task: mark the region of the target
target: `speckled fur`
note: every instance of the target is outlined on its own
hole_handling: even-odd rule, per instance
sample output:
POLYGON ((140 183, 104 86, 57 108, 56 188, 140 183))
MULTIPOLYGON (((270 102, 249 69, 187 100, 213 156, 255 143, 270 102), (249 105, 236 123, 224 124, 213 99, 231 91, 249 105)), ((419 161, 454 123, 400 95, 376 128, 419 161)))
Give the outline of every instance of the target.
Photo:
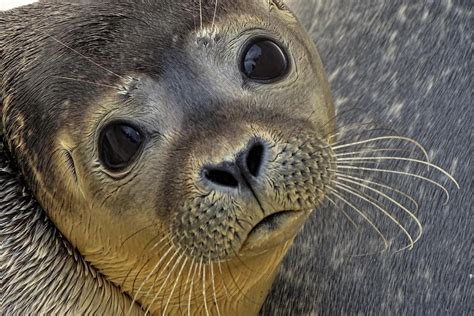
MULTIPOLYGON (((433 161, 448 168, 461 184, 462 190, 453 193, 449 205, 442 205, 441 196, 428 186, 413 186, 407 178, 400 184, 423 197, 419 217, 425 227, 425 234, 413 250, 396 254, 390 253, 358 257, 349 256, 374 238, 357 232, 339 213, 329 206, 314 214, 289 254, 264 308, 263 315, 331 315, 336 314, 459 315, 472 314, 473 269, 472 162, 472 127, 473 122, 472 99, 472 37, 473 2, 468 0, 452 1, 313 1, 290 1, 291 5, 302 18, 316 41, 331 82, 337 111, 340 113, 358 107, 350 121, 362 120, 367 115, 374 116, 381 125, 395 129, 402 135, 413 137, 430 149, 433 161)), ((343 120, 338 124, 351 123, 343 120)))

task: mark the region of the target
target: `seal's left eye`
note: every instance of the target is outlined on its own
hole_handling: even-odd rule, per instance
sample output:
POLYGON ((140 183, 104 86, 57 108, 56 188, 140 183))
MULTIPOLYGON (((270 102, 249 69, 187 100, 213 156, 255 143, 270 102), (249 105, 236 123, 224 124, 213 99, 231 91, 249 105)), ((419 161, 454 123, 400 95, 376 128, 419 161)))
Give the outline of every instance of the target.
POLYGON ((143 142, 143 137, 137 129, 125 123, 112 123, 104 128, 101 133, 99 143, 99 157, 102 164, 108 169, 112 171, 119 171, 130 165, 134 160, 138 154, 143 142))
POLYGON ((265 82, 272 81, 279 79, 287 73, 289 66, 289 64, 287 56, 281 47, 276 43, 269 39, 261 38, 251 42, 246 48, 242 57, 241 66, 241 70, 246 77, 252 80, 265 82))

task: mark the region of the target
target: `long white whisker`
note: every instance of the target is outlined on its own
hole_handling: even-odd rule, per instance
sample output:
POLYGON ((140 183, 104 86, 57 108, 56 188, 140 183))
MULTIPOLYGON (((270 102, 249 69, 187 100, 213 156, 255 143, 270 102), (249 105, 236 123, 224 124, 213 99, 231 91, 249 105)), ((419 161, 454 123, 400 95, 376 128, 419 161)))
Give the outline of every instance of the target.
POLYGON ((215 5, 213 17, 212 22, 211 29, 213 33, 215 30, 215 22, 217 14, 218 4, 218 0, 215 0, 215 5))
POLYGON ((401 161, 412 162, 420 164, 436 169, 448 178, 455 184, 458 189, 460 189, 460 187, 457 181, 446 171, 440 167, 434 164, 424 161, 416 159, 399 157, 359 157, 355 158, 343 158, 337 159, 338 162, 341 161, 345 162, 350 161, 375 161, 373 160, 380 161, 386 160, 395 161, 401 161))
MULTIPOLYGON (((186 278, 186 282, 184 284, 184 290, 182 290, 183 294, 185 294, 187 289, 188 284, 190 280, 190 275, 191 277, 192 270, 194 266, 195 258, 193 257, 191 262, 188 274, 186 278)), ((192 254, 194 250, 194 248, 191 252, 191 256, 192 258, 192 254)), ((181 288, 180 290, 180 298, 181 296, 181 288)))
POLYGON ((220 316, 220 310, 218 305, 217 294, 215 284, 215 276, 212 262, 211 261, 210 256, 209 258, 209 264, 210 268, 212 285, 213 291, 213 295, 214 301, 217 311, 218 316, 220 316))
POLYGON ((408 194, 400 190, 394 188, 390 186, 376 182, 358 177, 354 176, 347 175, 342 173, 335 173, 338 179, 350 179, 365 183, 372 184, 372 185, 384 188, 393 192, 395 192, 405 197, 411 201, 415 206, 416 212, 419 210, 419 203, 413 198, 408 194))
POLYGON ((200 29, 202 35, 203 29, 203 19, 202 4, 202 0, 199 0, 199 4, 200 20, 200 29))
POLYGON ((329 188, 331 192, 330 193, 341 200, 350 207, 354 210, 368 222, 370 226, 374 229, 384 242, 384 251, 388 249, 388 241, 380 230, 367 215, 366 215, 351 203, 339 194, 338 191, 331 187, 329 187, 329 188))
MULTIPOLYGON (((338 164, 337 168, 340 169, 347 169, 354 170, 369 171, 381 173, 387 173, 407 176, 417 178, 430 183, 436 186, 441 189, 444 193, 446 197, 445 205, 449 202, 450 196, 450 195, 447 189, 442 185, 426 177, 407 172, 398 171, 394 170, 382 169, 362 167, 351 166, 351 165, 338 164)), ((328 169, 330 171, 336 172, 340 172, 340 170, 328 169)))
MULTIPOLYGON (((165 287, 168 281, 173 273, 175 269, 181 261, 184 256, 185 256, 184 251, 178 258, 172 267, 167 276, 163 282, 161 286, 153 298, 146 311, 145 314, 148 314, 152 306, 158 298, 161 293, 161 292, 165 287)), ((171 262, 173 260, 170 260, 167 265, 166 265, 162 271, 165 271, 168 266, 171 262)), ((177 249, 177 253, 178 253, 182 250, 181 249, 177 249)), ((166 293, 162 294, 165 295, 165 294, 166 293)))
MULTIPOLYGON (((174 248, 170 245, 169 248, 154 267, 152 270, 141 284, 134 296, 132 301, 132 305, 129 310, 127 314, 128 315, 132 314, 131 313, 133 304, 136 302, 138 297, 146 283, 148 281, 158 268, 162 261, 166 258, 168 254, 174 248)), ((157 244, 161 242, 167 237, 170 235, 167 235, 160 241, 157 244)), ((170 241, 170 243, 171 243, 174 238, 174 235, 170 241)))
MULTIPOLYGON (((178 248, 169 259, 162 269, 156 276, 153 282, 153 286, 151 286, 145 295, 145 297, 147 297, 149 296, 157 281, 163 274, 168 267, 176 256, 179 254, 180 250, 179 248, 178 248)), ((160 258, 159 262, 163 261, 160 258)), ((154 269, 153 273, 155 273, 156 270, 154 269)), ((172 246, 171 249, 173 249, 172 246)), ((151 277, 150 274, 149 276, 151 277)), ((155 267, 157 267, 156 265, 155 267)))
MULTIPOLYGON (((340 180, 344 181, 360 186, 369 190, 382 196, 391 202, 396 205, 408 214, 415 222, 418 227, 418 234, 415 239, 414 237, 413 243, 411 247, 413 247, 413 244, 417 242, 420 239, 423 232, 423 228, 421 223, 417 217, 414 214, 398 201, 394 199, 382 192, 369 186, 363 184, 352 180, 346 179, 342 179, 340 180)), ((404 251, 407 247, 403 248, 398 251, 404 251)))
POLYGON ((193 276, 191 280, 191 283, 189 291, 188 302, 188 316, 191 316, 191 301, 192 293, 194 285, 194 281, 196 274, 196 273, 198 269, 198 264, 195 264, 194 267, 193 276))
POLYGON ((352 219, 343 209, 338 206, 336 202, 327 196, 325 196, 326 199, 336 207, 336 209, 337 209, 343 213, 343 214, 356 229, 358 228, 358 226, 352 219))
MULTIPOLYGON (((136 279, 142 270, 151 260, 151 258, 147 260, 138 271, 136 275, 132 284, 132 287, 131 291, 134 292, 136 279)), ((126 276, 122 282, 121 287, 122 288, 123 288, 125 283, 129 276, 132 272, 134 268, 132 268, 126 276)), ((153 247, 155 247, 160 244, 167 238, 168 238, 170 234, 166 234, 161 240, 156 243, 153 247)), ((154 236, 146 245, 145 245, 142 251, 142 252, 146 250, 148 246, 155 238, 154 236)), ((122 242, 122 246, 121 247, 123 246, 124 242, 122 242)), ((161 251, 164 247, 161 250, 160 248, 161 251)))
POLYGON ((356 192, 353 188, 349 186, 336 181, 335 180, 336 186, 336 187, 354 195, 360 198, 374 206, 378 209, 398 226, 407 237, 409 240, 410 244, 409 249, 413 249, 414 241, 411 235, 405 228, 397 219, 372 199, 372 200, 365 194, 361 192, 360 193, 356 192))
POLYGON ((178 275, 174 284, 172 290, 166 303, 165 307, 163 311, 163 315, 166 315, 166 311, 169 305, 175 290, 182 273, 187 262, 189 258, 185 258, 185 260, 182 265, 178 273, 178 275))
POLYGON ((224 275, 222 270, 222 266, 220 261, 217 261, 219 270, 221 277, 221 282, 224 288, 227 297, 230 298, 232 297, 232 295, 228 289, 225 282, 224 275))
POLYGON ((400 152, 411 153, 411 151, 405 149, 387 148, 376 148, 378 149, 374 149, 370 150, 370 149, 360 151, 344 152, 339 153, 334 155, 336 157, 354 156, 362 154, 370 153, 385 152, 400 152))
POLYGON ((69 46, 63 42, 51 35, 45 33, 39 30, 42 33, 46 36, 52 39, 61 45, 69 49, 83 58, 87 60, 98 67, 115 76, 126 81, 126 78, 123 77, 117 74, 103 66, 94 61, 90 58, 81 53, 75 49, 69 46))
POLYGON ((420 144, 412 139, 406 137, 396 136, 380 136, 382 137, 378 137, 362 141, 359 141, 351 143, 343 144, 339 145, 339 143, 336 143, 331 146, 333 150, 337 152, 337 150, 344 148, 375 142, 382 140, 399 140, 406 141, 413 144, 422 151, 426 159, 426 161, 430 161, 428 153, 424 147, 420 144))
MULTIPOLYGON (((203 276, 202 279, 202 284, 203 296, 204 306, 206 314, 206 316, 210 316, 207 303, 206 285, 206 267, 205 263, 202 267, 203 276)), ((200 266, 202 263, 202 259, 201 257, 201 261, 200 266)))
MULTIPOLYGON (((151 277, 156 271, 159 267, 159 266, 163 261, 166 257, 174 248, 173 248, 171 244, 170 247, 160 259, 157 264, 156 264, 152 270, 147 276, 145 280, 143 281, 142 285, 139 289, 140 292, 140 290, 151 277)), ((167 266, 170 262, 178 252, 178 250, 173 253, 173 255, 169 258, 167 266)), ((154 282, 156 282, 156 281, 163 272, 162 270, 156 277, 154 282)), ((152 286, 145 295, 147 297, 152 289, 152 286)), ((172 241, 174 238, 173 236, 172 241)))
POLYGON ((55 78, 72 81, 84 83, 86 83, 98 86, 110 88, 114 89, 118 89, 119 87, 95 82, 87 80, 75 78, 73 78, 62 76, 52 76, 55 78))

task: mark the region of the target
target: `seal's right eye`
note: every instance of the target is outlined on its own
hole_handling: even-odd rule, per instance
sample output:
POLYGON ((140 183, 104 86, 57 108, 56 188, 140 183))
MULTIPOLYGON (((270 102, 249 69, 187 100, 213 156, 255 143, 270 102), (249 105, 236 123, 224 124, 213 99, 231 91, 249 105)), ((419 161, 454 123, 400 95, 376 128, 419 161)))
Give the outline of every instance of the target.
POLYGON ((137 129, 126 123, 113 123, 106 126, 101 132, 99 142, 99 157, 101 162, 108 170, 115 171, 119 171, 125 168, 131 164, 137 156, 143 143, 143 137, 137 129))

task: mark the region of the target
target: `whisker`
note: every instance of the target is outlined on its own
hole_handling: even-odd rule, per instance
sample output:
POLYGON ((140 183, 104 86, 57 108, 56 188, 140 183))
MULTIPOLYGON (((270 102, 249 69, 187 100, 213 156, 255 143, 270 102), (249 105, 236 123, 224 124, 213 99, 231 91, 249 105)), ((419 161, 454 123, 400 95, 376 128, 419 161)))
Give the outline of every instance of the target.
MULTIPOLYGON (((372 188, 371 187, 358 182, 347 179, 342 179, 340 180, 344 181, 360 186, 378 194, 379 194, 391 202, 396 205, 408 214, 415 222, 418 227, 418 234, 413 240, 412 244, 407 247, 403 247, 395 252, 399 252, 409 248, 412 249, 414 244, 420 240, 421 236, 422 234, 423 236, 423 226, 418 218, 414 215, 412 211, 409 210, 399 202, 382 192, 376 189, 372 188)), ((352 185, 347 187, 352 187, 353 189, 352 185)))
POLYGON ((342 208, 338 206, 336 202, 327 196, 325 196, 325 197, 328 201, 334 205, 334 207, 343 213, 343 214, 356 229, 360 228, 358 226, 352 219, 342 208))
POLYGON ((111 74, 117 77, 126 81, 126 78, 123 77, 110 70, 103 66, 99 64, 90 58, 81 53, 75 49, 69 46, 53 36, 49 34, 45 33, 40 30, 39 31, 39 32, 52 39, 61 45, 69 49, 83 58, 84 58, 93 64, 111 74))
MULTIPOLYGON (((138 277, 138 276, 145 267, 152 259, 153 258, 149 258, 145 263, 140 269, 137 273, 134 279, 132 286, 132 291, 134 291, 136 282, 138 277)), ((165 241, 165 239, 169 238, 170 234, 169 232, 165 237, 156 243, 155 244, 150 250, 151 251, 152 250, 160 244, 165 241)), ((156 238, 154 238, 144 246, 142 253, 148 246, 148 245, 156 238)), ((168 244, 164 244, 157 252, 161 252, 167 245, 168 244)))
MULTIPOLYGON (((145 314, 148 314, 152 306, 158 298, 161 293, 161 292, 165 287, 168 281, 172 275, 174 271, 185 255, 184 251, 178 258, 172 267, 167 276, 163 282, 161 286, 153 298, 146 311, 145 314)), ((171 262, 172 260, 171 258, 169 262, 162 271, 166 270, 166 269, 171 262)), ((182 250, 180 249, 181 248, 177 249, 177 253, 178 253, 182 250)), ((166 292, 164 292, 163 295, 163 299, 165 298, 166 292)), ((148 296, 148 292, 147 295, 145 296, 148 296)), ((168 299, 171 299, 171 295, 170 298, 168 299)), ((156 278, 155 281, 156 283, 156 278)))
POLYGON ((351 203, 339 194, 337 190, 329 186, 330 192, 328 192, 341 200, 347 205, 357 212, 361 217, 363 217, 382 239, 384 243, 384 251, 388 250, 389 245, 388 241, 380 230, 369 217, 351 203))
MULTIPOLYGON (((383 169, 373 168, 361 167, 357 167, 350 165, 338 164, 337 168, 340 169, 345 169, 356 170, 369 171, 381 173, 387 173, 407 176, 416 178, 430 183, 436 186, 441 189, 444 193, 446 197, 446 200, 444 204, 445 205, 449 202, 450 196, 450 195, 447 189, 442 185, 433 180, 426 177, 407 172, 398 171, 394 170, 383 169)), ((339 172, 340 170, 327 169, 334 172, 339 172)))
POLYGON ((188 299, 188 316, 191 316, 191 302, 192 292, 194 285, 194 281, 198 267, 198 264, 195 264, 193 274, 193 278, 192 276, 191 282, 188 299))
POLYGON ((394 188, 390 186, 372 181, 358 177, 347 175, 340 173, 335 173, 339 180, 340 179, 350 179, 355 180, 360 182, 364 182, 370 184, 380 187, 381 187, 399 194, 405 197, 411 201, 415 206, 416 211, 414 212, 418 212, 419 208, 419 204, 417 200, 416 200, 408 194, 400 190, 394 188))
POLYGON ((202 35, 203 29, 203 19, 202 4, 202 0, 199 0, 199 4, 200 20, 200 31, 202 35))
POLYGON ((213 265, 209 256, 209 262, 211 277, 212 286, 213 290, 213 295, 214 301, 217 311, 217 315, 220 316, 220 310, 218 305, 217 294, 215 284, 215 277, 213 265))
POLYGON ((215 22, 217 14, 218 4, 218 0, 215 0, 215 4, 213 16, 211 28, 212 32, 215 32, 215 22))
POLYGON ((411 153, 411 151, 405 149, 387 148, 378 148, 374 149, 368 150, 349 152, 344 152, 337 154, 334 155, 334 157, 339 157, 352 156, 369 153, 384 152, 398 152, 411 153))
POLYGON ((412 139, 407 137, 395 136, 380 136, 382 137, 377 137, 366 140, 343 144, 339 145, 341 143, 334 143, 331 147, 333 150, 337 152, 337 150, 349 147, 375 142, 382 140, 399 140, 408 142, 414 145, 423 152, 424 155, 426 159, 426 161, 430 161, 428 153, 424 147, 419 143, 412 139))
MULTIPOLYGON (((178 248, 169 259, 166 264, 162 267, 160 272, 155 276, 153 283, 152 287, 151 285, 150 287, 145 295, 145 297, 149 297, 152 290, 154 289, 155 285, 159 279, 163 274, 169 266, 172 263, 176 256, 178 256, 180 251, 180 248, 178 248)), ((182 255, 181 256, 177 258, 180 259, 182 255)), ((171 274, 168 274, 168 278, 170 275, 171 274)))
MULTIPOLYGON (((409 249, 412 249, 414 245, 414 241, 411 235, 399 221, 379 204, 374 200, 376 199, 371 199, 368 195, 360 191, 354 191, 357 190, 349 186, 336 181, 333 181, 336 183, 336 187, 354 195, 369 203, 377 208, 402 230, 402 232, 406 235, 410 242, 409 249)), ((415 220, 419 222, 418 219, 415 220)))
POLYGON ((268 21, 270 21, 271 17, 271 0, 269 0, 267 1, 268 7, 268 21))
POLYGON ((355 162, 362 161, 388 161, 386 160, 393 161, 399 161, 412 162, 427 166, 433 168, 438 171, 442 173, 444 175, 455 184, 458 189, 460 189, 460 186, 453 176, 452 176, 446 171, 442 168, 432 163, 417 159, 400 157, 359 157, 355 158, 341 158, 336 160, 339 161, 344 161, 342 162, 351 161, 355 162))
MULTIPOLYGON (((205 263, 202 267, 203 276, 202 281, 203 298, 205 311, 206 312, 206 316, 210 316, 207 303, 206 286, 206 268, 205 263)), ((201 259, 201 264, 202 262, 202 257, 201 259)))
POLYGON ((122 241, 121 246, 119 247, 123 247, 123 245, 129 240, 141 232, 149 228, 154 226, 156 224, 150 224, 152 225, 148 225, 143 228, 138 230, 122 241))
MULTIPOLYGON (((151 276, 156 270, 161 263, 167 256, 168 254, 173 248, 170 246, 169 248, 147 276, 143 282, 141 284, 134 296, 132 300, 132 303, 127 315, 130 315, 132 310, 132 308, 143 288, 143 287, 147 281, 148 281, 151 276)), ((173 235, 172 240, 174 237, 173 235)))
POLYGON ((221 261, 217 261, 218 266, 221 277, 221 282, 224 288, 227 297, 230 298, 232 297, 232 295, 228 289, 225 282, 224 275, 222 269, 221 261))
POLYGON ((166 315, 166 311, 169 305, 175 290, 182 273, 184 269, 189 258, 186 257, 178 273, 178 275, 174 284, 171 292, 165 305, 165 307, 163 311, 163 315, 166 315))
POLYGON ((256 302, 245 294, 243 290, 240 288, 238 283, 232 272, 232 268, 231 270, 228 260, 226 263, 226 266, 232 281, 234 285, 238 292, 239 293, 241 294, 243 298, 253 304, 259 304, 256 302))
POLYGON ((72 81, 86 83, 98 86, 110 88, 114 89, 118 89, 119 87, 95 82, 86 80, 84 79, 73 78, 61 76, 53 76, 51 77, 55 78, 72 81))
MULTIPOLYGON (((324 196, 323 200, 319 201, 321 203, 324 201, 324 197, 325 198, 337 208, 335 209, 337 209, 343 213, 343 214, 356 229, 358 229, 358 226, 352 219, 342 208, 338 206, 336 202, 327 196, 325 191, 319 188, 315 187, 315 189, 322 193, 324 196)), ((317 199, 319 200, 319 198, 317 199)))
MULTIPOLYGON (((398 201, 392 198, 386 194, 378 190, 371 187, 355 181, 347 179, 342 179, 340 180, 344 181, 360 186, 380 195, 399 207, 400 208, 408 214, 415 222, 418 227, 418 234, 414 240, 413 239, 413 243, 411 247, 413 247, 413 244, 417 242, 421 237, 423 232, 423 227, 421 223, 417 217, 415 216, 413 212, 409 210, 403 205, 398 201)), ((406 247, 399 250, 400 251, 407 249, 407 247, 406 247)))
POLYGON ((338 140, 339 143, 343 142, 344 139, 351 137, 350 135, 353 134, 361 136, 363 133, 374 132, 382 132, 393 133, 397 134, 397 132, 390 128, 383 127, 379 127, 373 122, 369 122, 365 123, 354 123, 354 124, 337 127, 338 132, 331 134, 327 137, 331 143, 332 139, 338 140), (355 133, 354 131, 359 131, 355 133))
POLYGON ((181 293, 185 294, 187 289, 188 284, 190 280, 191 275, 194 265, 195 259, 196 258, 192 257, 192 252, 193 254, 194 248, 191 252, 191 254, 192 260, 190 265, 188 274, 186 278, 186 280, 184 284, 184 291, 181 287, 179 294, 181 299, 181 293))

